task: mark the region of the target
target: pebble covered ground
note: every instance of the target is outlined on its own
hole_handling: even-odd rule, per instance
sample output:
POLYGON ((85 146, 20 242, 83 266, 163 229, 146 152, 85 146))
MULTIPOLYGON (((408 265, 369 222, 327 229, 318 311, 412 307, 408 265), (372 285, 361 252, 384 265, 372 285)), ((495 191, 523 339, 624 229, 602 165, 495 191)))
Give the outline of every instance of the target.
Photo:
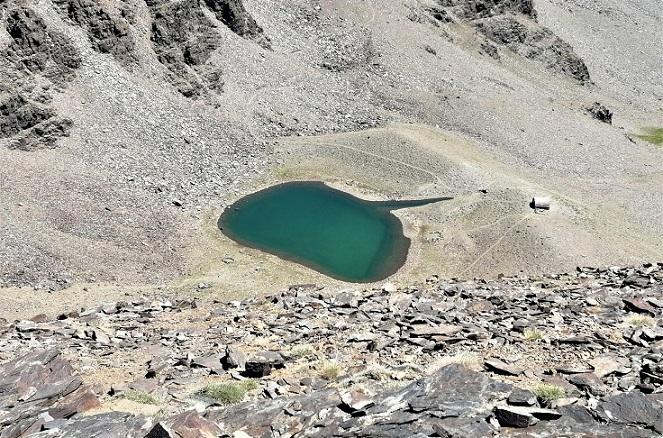
POLYGON ((435 436, 441 429, 454 436, 522 435, 535 432, 547 436, 574 436, 582 431, 590 436, 655 436, 663 431, 663 319, 663 262, 632 268, 579 268, 576 273, 535 278, 507 277, 492 281, 453 281, 432 277, 417 285, 402 288, 388 282, 380 289, 331 291, 312 285, 296 285, 275 295, 225 303, 194 301, 149 301, 114 302, 63 315, 37 315, 29 320, 3 322, 0 337, 2 379, 0 397, 2 437, 47 436, 93 436, 112 422, 116 436, 179 436, 177 430, 191 427, 213 431, 211 436, 355 436, 362 429, 367 436, 389 436, 393 428, 413 436, 435 436), (170 435, 156 435, 155 428, 171 429, 170 435))

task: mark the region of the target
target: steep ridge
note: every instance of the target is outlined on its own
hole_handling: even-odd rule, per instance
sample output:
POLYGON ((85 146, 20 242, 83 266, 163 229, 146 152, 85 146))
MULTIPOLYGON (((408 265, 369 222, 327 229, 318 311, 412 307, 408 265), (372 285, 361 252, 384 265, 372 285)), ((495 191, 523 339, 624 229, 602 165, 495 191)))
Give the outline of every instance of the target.
MULTIPOLYGON (((60 87, 64 87, 75 78, 75 70, 82 64, 81 56, 65 35, 47 28, 45 21, 28 6, 20 2, 4 1, 0 8, 6 16, 6 31, 11 40, 9 45, 0 55, 0 71, 9 79, 3 82, 0 97, 6 96, 0 104, 0 138, 10 138, 9 149, 33 150, 43 147, 56 147, 57 138, 67 135, 73 123, 70 119, 57 117, 49 102, 52 98, 48 84, 43 84, 41 90, 34 89, 41 81, 38 75, 60 87)), ((268 48, 269 40, 239 0, 221 0, 173 2, 159 0, 147 2, 152 14, 151 37, 156 57, 166 68, 166 77, 184 96, 194 98, 208 92, 220 92, 222 88, 221 69, 207 63, 212 52, 219 48, 221 40, 215 26, 204 13, 204 8, 210 8, 219 20, 238 35, 251 39, 268 48)), ((124 67, 131 69, 141 60, 134 45, 137 32, 134 28, 136 11, 129 3, 121 3, 111 12, 107 6, 93 0, 55 0, 56 9, 68 23, 83 29, 93 49, 99 53, 112 55, 124 67)))
MULTIPOLYGON (((0 73, 4 78, 0 87, 0 138, 10 138, 9 149, 33 150, 42 147, 54 147, 58 138, 67 135, 72 123, 71 119, 59 118, 49 104, 52 97, 49 91, 50 85, 37 83, 37 75, 43 76, 53 84, 62 85, 73 77, 75 69, 80 66, 81 58, 73 46, 61 34, 48 30, 45 22, 30 9, 19 8, 7 10, 6 27, 7 33, 11 39, 9 45, 0 55, 0 73)), ((4 5, 0 5, 0 11, 5 12, 4 5)))

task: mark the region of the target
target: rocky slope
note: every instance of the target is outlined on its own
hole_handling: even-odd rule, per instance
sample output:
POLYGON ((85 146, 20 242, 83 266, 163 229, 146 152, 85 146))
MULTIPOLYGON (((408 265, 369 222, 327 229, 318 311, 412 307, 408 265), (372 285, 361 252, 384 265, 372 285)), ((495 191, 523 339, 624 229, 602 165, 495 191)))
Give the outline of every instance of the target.
POLYGON ((4 323, 0 332, 0 351, 5 360, 0 367, 0 421, 2 438, 128 436, 138 437, 393 436, 523 436, 648 437, 663 434, 663 349, 663 264, 647 264, 638 268, 578 269, 577 273, 533 278, 505 278, 495 281, 441 281, 433 276, 424 283, 402 289, 387 283, 381 289, 328 291, 314 285, 298 285, 278 294, 229 303, 155 300, 110 303, 62 315, 38 315, 31 319, 4 323), (225 383, 223 393, 209 389, 225 383))
MULTIPOLYGON (((175 1, 7 0, 0 2, 0 201, 0 283, 54 289, 79 281, 119 280, 128 283, 165 281, 188 271, 187 253, 200 229, 200 217, 278 172, 284 157, 274 156, 275 139, 284 136, 308 136, 366 129, 395 122, 424 124, 454 133, 477 145, 485 156, 527 174, 535 181, 554 181, 557 188, 572 177, 586 179, 569 185, 592 192, 592 204, 602 205, 618 198, 633 244, 651 241, 646 230, 660 231, 663 224, 656 208, 663 198, 658 182, 662 152, 632 135, 642 126, 660 126, 660 102, 663 95, 656 62, 661 25, 655 0, 645 0, 636 7, 612 0, 601 7, 577 0, 439 0, 355 2, 200 0, 175 1), (613 125, 599 123, 585 110, 598 101, 614 114, 613 125)), ((455 178, 434 188, 408 178, 397 195, 447 195, 477 191, 479 182, 455 178)), ((352 178, 369 187, 373 167, 365 169, 361 158, 336 155, 337 160, 358 163, 352 178)), ((634 262, 621 248, 591 263, 634 262)), ((537 270, 520 261, 512 262, 507 272, 537 270)), ((335 153, 333 148, 316 145, 313 159, 335 153)), ((545 250, 562 258, 569 250, 558 244, 545 250)), ((433 159, 424 167, 438 170, 447 166, 443 159, 433 159)), ((404 150, 402 155, 414 161, 422 152, 404 150)))

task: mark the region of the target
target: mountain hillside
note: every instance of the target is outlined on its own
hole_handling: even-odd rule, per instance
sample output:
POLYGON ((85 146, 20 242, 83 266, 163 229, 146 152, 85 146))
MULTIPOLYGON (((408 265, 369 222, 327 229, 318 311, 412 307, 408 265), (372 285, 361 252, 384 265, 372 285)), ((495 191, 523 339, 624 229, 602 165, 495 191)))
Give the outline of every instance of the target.
POLYGON ((48 0, 40 2, 7 0, 0 2, 0 146, 2 284, 57 287, 73 282, 116 279, 128 283, 161 281, 192 273, 202 262, 189 253, 204 237, 206 218, 242 193, 288 173, 294 159, 300 176, 347 182, 347 173, 363 190, 383 196, 456 195, 462 211, 477 216, 468 227, 452 216, 452 234, 440 250, 460 255, 445 268, 451 275, 482 253, 526 212, 528 199, 538 191, 556 196, 563 213, 547 222, 527 225, 525 240, 507 236, 507 244, 520 248, 542 238, 545 250, 522 257, 502 247, 504 262, 478 272, 486 275, 523 270, 536 272, 573 266, 581 254, 587 263, 638 262, 661 254, 661 149, 636 137, 646 127, 662 125, 661 16, 655 0, 626 4, 616 1, 602 2, 533 0, 461 0, 288 2, 223 0, 193 1, 142 1, 48 0), (353 153, 335 133, 359 132, 374 127, 389 129, 377 145, 362 142, 353 153), (467 194, 489 187, 500 202, 514 196, 525 210, 490 200, 479 207, 467 194), (598 101, 614 115, 611 124, 595 119, 588 110, 598 101), (487 227, 485 236, 473 236, 467 231, 506 217, 507 228, 487 227), (467 154, 461 157, 439 141, 450 136, 467 154), (392 123, 404 124, 418 137, 414 142, 392 123), (291 140, 312 140, 295 152, 288 146, 291 140), (412 165, 431 171, 434 177, 415 175, 412 165), (565 245, 571 235, 580 236, 577 249, 565 245), (400 186, 389 181, 394 173, 404 174, 400 186), (434 129, 436 139, 417 126, 434 129), (600 243, 618 235, 606 248, 600 243), (302 153, 310 168, 297 159, 302 153))

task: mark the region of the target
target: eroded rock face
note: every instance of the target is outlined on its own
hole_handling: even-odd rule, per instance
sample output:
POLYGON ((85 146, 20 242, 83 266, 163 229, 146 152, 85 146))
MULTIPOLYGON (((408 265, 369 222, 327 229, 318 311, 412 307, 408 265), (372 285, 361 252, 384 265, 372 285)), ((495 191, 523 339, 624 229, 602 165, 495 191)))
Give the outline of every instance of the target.
MULTIPOLYGON (((8 139, 4 144, 11 149, 30 150, 55 147, 59 138, 68 135, 73 121, 58 116, 50 105, 52 91, 42 90, 44 78, 61 88, 66 87, 83 61, 80 53, 67 36, 48 27, 45 20, 25 3, 12 1, 0 2, 0 10, 5 18, 2 37, 9 40, 0 51, 0 74, 3 78, 0 88, 0 139, 8 139)), ((157 58, 164 66, 167 79, 185 96, 195 98, 222 91, 223 84, 220 67, 211 64, 208 59, 221 42, 216 22, 205 15, 204 9, 210 9, 218 20, 240 36, 254 41, 267 48, 269 41, 262 29, 246 10, 241 0, 187 0, 183 1, 147 0, 153 18, 151 37, 157 58)), ((109 4, 96 0, 53 0, 66 24, 83 28, 94 51, 111 55, 129 70, 140 61, 136 50, 135 11, 125 3, 109 4)))
POLYGON ((66 419, 80 412, 84 412, 100 405, 96 396, 82 381, 76 374, 70 364, 54 350, 32 353, 15 359, 0 366, 0 429, 2 438, 14 438, 27 436, 40 431, 45 424, 60 419, 66 419))
POLYGON ((437 0, 440 5, 447 8, 451 8, 454 14, 460 17, 468 19, 485 18, 504 14, 508 12, 526 15, 532 18, 536 18, 537 14, 534 8, 533 0, 437 0))
POLYGON ((528 20, 513 16, 497 16, 476 21, 475 26, 480 32, 493 41, 506 46, 525 58, 537 61, 543 64, 548 70, 569 76, 583 83, 588 83, 590 79, 588 70, 582 59, 575 54, 572 47, 558 37, 551 31, 528 20))
POLYGON ((10 39, 8 45, 0 54, 0 74, 4 78, 0 87, 0 139, 9 139, 7 146, 11 149, 31 150, 54 147, 59 138, 67 136, 72 125, 71 120, 58 117, 50 105, 51 93, 36 84, 35 75, 39 75, 58 85, 63 85, 74 77, 74 72, 82 64, 81 56, 64 35, 48 29, 45 22, 31 9, 7 3, 0 6, 7 15, 6 32, 10 39))
POLYGON ((0 137, 11 137, 23 131, 30 129, 54 116, 54 111, 50 108, 29 102, 22 95, 13 95, 0 103, 0 137))
POLYGON ((15 66, 22 65, 32 73, 42 73, 58 81, 63 81, 70 77, 75 69, 81 65, 81 58, 79 53, 67 39, 59 33, 48 30, 44 21, 32 10, 28 8, 17 7, 8 13, 6 29, 12 40, 4 56, 8 58, 15 66))
POLYGON ((600 121, 608 124, 612 124, 612 119, 613 115, 612 111, 602 104, 598 102, 596 102, 591 106, 586 109, 592 116, 594 118, 600 121))
POLYGON ((231 29, 235 33, 240 36, 254 40, 262 46, 266 48, 270 48, 269 40, 264 34, 263 30, 257 23, 253 17, 248 13, 241 0, 204 0, 207 7, 213 11, 218 19, 231 29))
POLYGON ((438 23, 453 22, 459 20, 469 23, 480 33, 491 41, 508 48, 523 57, 543 64, 547 70, 570 77, 583 84, 591 82, 588 69, 581 58, 575 53, 572 46, 558 37, 549 29, 536 22, 537 13, 532 0, 437 0, 439 7, 432 9, 433 17, 438 23))
POLYGON ((136 63, 136 57, 134 52, 135 42, 130 32, 129 24, 125 18, 114 16, 100 4, 92 0, 55 0, 55 4, 59 6, 65 15, 75 23, 85 29, 94 49, 102 53, 108 53, 124 64, 136 63))
POLYGON ((217 19, 227 26, 235 33, 243 37, 254 40, 264 47, 269 47, 269 41, 264 35, 262 29, 244 7, 240 0, 189 0, 179 2, 165 0, 147 0, 153 18, 151 37, 158 60, 168 69, 167 79, 186 97, 197 98, 210 92, 221 92, 223 85, 220 67, 208 63, 211 54, 219 47, 221 40, 215 25, 203 12, 204 7, 211 9, 217 19))
POLYGON ((148 2, 153 18, 151 39, 158 59, 169 71, 167 78, 184 96, 196 98, 211 90, 220 91, 223 85, 220 68, 206 64, 210 56, 220 43, 220 38, 209 19, 204 15, 199 0, 186 0, 182 2, 156 1, 152 0, 148 2))

